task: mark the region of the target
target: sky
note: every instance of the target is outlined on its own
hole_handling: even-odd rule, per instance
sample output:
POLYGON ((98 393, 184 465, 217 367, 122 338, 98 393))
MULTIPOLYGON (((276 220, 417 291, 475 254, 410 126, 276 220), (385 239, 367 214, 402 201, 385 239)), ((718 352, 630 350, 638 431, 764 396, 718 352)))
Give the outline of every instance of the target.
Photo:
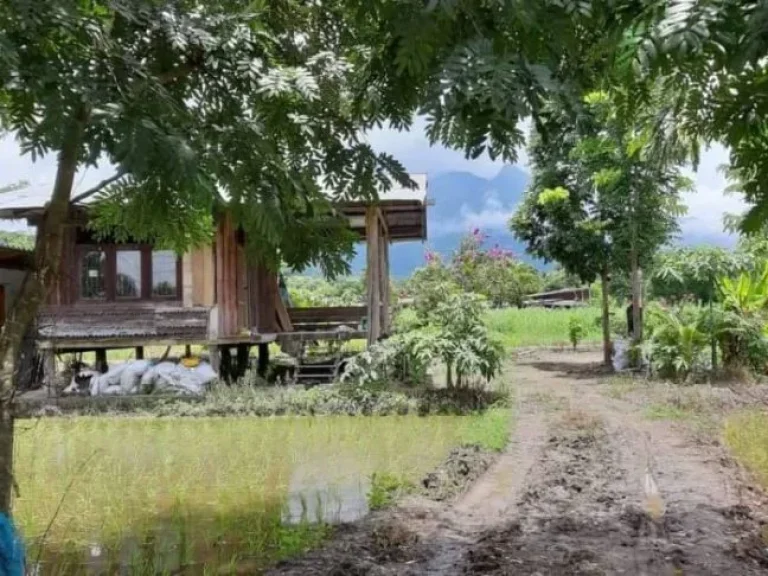
MULTIPOLYGON (((715 145, 702 153, 701 161, 697 171, 687 169, 688 175, 694 180, 695 190, 683 196, 689 212, 680 219, 681 235, 689 243, 712 243, 725 246, 733 245, 735 237, 723 230, 723 217, 725 213, 737 214, 744 211, 745 205, 740 196, 723 194, 727 183, 719 168, 728 163, 728 152, 722 145, 715 145)), ((466 159, 462 153, 439 146, 430 147, 423 130, 423 121, 417 121, 410 133, 399 133, 392 130, 379 130, 369 134, 369 142, 378 150, 390 152, 401 161, 410 172, 426 172, 432 176, 449 171, 466 171, 485 178, 492 178, 503 167, 503 163, 483 156, 475 160, 466 159)), ((481 212, 462 211, 460 221, 449 223, 441 228, 431 228, 431 233, 464 231, 480 224, 484 229, 505 228, 514 207, 504 205, 497 196, 491 195, 481 212)), ((518 167, 528 172, 530 168, 525 150, 518 150, 518 167)))
MULTIPOLYGON (((680 222, 683 235, 692 242, 705 241, 725 245, 733 244, 734 239, 723 231, 722 219, 724 213, 740 213, 744 206, 740 198, 722 194, 727 184, 718 167, 727 163, 727 152, 722 146, 716 145, 702 154, 700 166, 696 173, 691 172, 696 191, 684 197, 689 213, 680 222)), ((439 146, 430 146, 424 132, 424 121, 418 118, 410 132, 399 132, 388 129, 375 130, 366 136, 375 149, 393 154, 412 172, 425 172, 431 177, 450 171, 466 171, 485 178, 493 178, 503 166, 502 162, 490 160, 486 155, 474 160, 466 159, 462 153, 439 146)), ((50 186, 55 178, 56 155, 50 155, 33 162, 30 156, 22 156, 18 146, 11 136, 0 138, 0 186, 23 180, 29 181, 32 186, 50 186)), ((492 195, 480 213, 459 210, 461 221, 456 224, 462 230, 470 229, 475 223, 482 223, 485 228, 504 227, 514 207, 505 205, 492 195)), ((114 168, 108 165, 85 169, 78 174, 75 181, 75 195, 114 173, 114 168)), ((520 150, 518 166, 528 172, 528 159, 524 150, 520 150)), ((24 224, 4 222, 0 227, 7 229, 21 229, 24 224)))

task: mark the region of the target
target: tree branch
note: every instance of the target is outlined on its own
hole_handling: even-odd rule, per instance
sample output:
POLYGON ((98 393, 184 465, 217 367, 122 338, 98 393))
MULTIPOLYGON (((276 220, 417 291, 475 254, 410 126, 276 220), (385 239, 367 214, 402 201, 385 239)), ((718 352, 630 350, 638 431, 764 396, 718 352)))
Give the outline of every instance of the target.
POLYGON ((110 177, 103 180, 93 187, 71 199, 70 203, 75 204, 84 200, 97 193, 109 185, 115 182, 124 176, 127 172, 121 169, 117 173, 110 177))

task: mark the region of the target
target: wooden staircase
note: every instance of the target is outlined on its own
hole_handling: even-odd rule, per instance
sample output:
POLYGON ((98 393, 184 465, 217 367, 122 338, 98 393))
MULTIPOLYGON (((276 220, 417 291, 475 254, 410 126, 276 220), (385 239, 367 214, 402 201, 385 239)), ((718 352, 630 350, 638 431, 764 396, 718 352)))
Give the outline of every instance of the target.
POLYGON ((295 383, 300 384, 307 385, 328 384, 333 382, 339 377, 344 366, 345 360, 340 357, 328 358, 321 361, 313 361, 302 356, 298 361, 294 375, 295 383))

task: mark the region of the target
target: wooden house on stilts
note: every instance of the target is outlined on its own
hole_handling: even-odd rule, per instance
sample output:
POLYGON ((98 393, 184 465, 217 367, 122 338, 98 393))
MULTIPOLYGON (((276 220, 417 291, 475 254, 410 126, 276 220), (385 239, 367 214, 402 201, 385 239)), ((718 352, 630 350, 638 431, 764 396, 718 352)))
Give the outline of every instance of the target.
MULTIPOLYGON (((394 242, 426 239, 427 182, 425 175, 414 175, 415 189, 397 188, 381 194, 377 203, 340 203, 335 208, 348 219, 350 227, 367 246, 367 296, 365 305, 354 307, 295 308, 287 306, 280 289, 278 274, 245 258, 244 233, 235 227, 232 219, 225 211, 218 217, 214 243, 181 255, 146 244, 99 241, 88 229, 88 212, 85 206, 73 206, 71 220, 66 230, 58 280, 37 319, 36 341, 43 356, 52 359, 57 352, 96 351, 97 362, 105 365, 108 349, 135 348, 137 357, 143 357, 144 346, 171 345, 203 345, 209 348, 212 364, 218 369, 242 372, 252 346, 259 346, 260 365, 265 365, 270 342, 337 340, 364 338, 371 344, 389 332, 390 324, 389 245, 394 242)), ((42 217, 50 188, 3 194, 0 198, 0 219, 25 219, 33 227, 42 217)))

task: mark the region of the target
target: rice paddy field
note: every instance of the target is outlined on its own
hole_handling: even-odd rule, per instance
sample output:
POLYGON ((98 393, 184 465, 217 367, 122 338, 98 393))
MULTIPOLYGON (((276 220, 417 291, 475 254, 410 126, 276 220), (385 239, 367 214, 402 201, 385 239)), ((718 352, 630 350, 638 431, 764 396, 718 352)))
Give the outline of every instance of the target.
POLYGON ((585 330, 584 343, 599 342, 601 338, 600 311, 596 306, 570 310, 535 308, 516 308, 496 309, 489 311, 486 317, 486 323, 492 333, 508 348, 539 346, 569 345, 569 323, 571 318, 579 318, 585 330))
POLYGON ((95 418, 46 419, 18 424, 14 471, 21 491, 14 504, 16 520, 30 549, 31 562, 41 561, 41 574, 111 574, 130 565, 130 574, 174 573, 182 566, 191 574, 219 573, 220 568, 249 561, 254 570, 316 544, 327 532, 328 522, 356 519, 367 511, 366 498, 372 474, 387 473, 412 483, 434 468, 455 445, 474 441, 496 450, 505 444, 511 417, 510 409, 499 409, 472 416, 305 417, 168 419, 99 417, 95 418))

